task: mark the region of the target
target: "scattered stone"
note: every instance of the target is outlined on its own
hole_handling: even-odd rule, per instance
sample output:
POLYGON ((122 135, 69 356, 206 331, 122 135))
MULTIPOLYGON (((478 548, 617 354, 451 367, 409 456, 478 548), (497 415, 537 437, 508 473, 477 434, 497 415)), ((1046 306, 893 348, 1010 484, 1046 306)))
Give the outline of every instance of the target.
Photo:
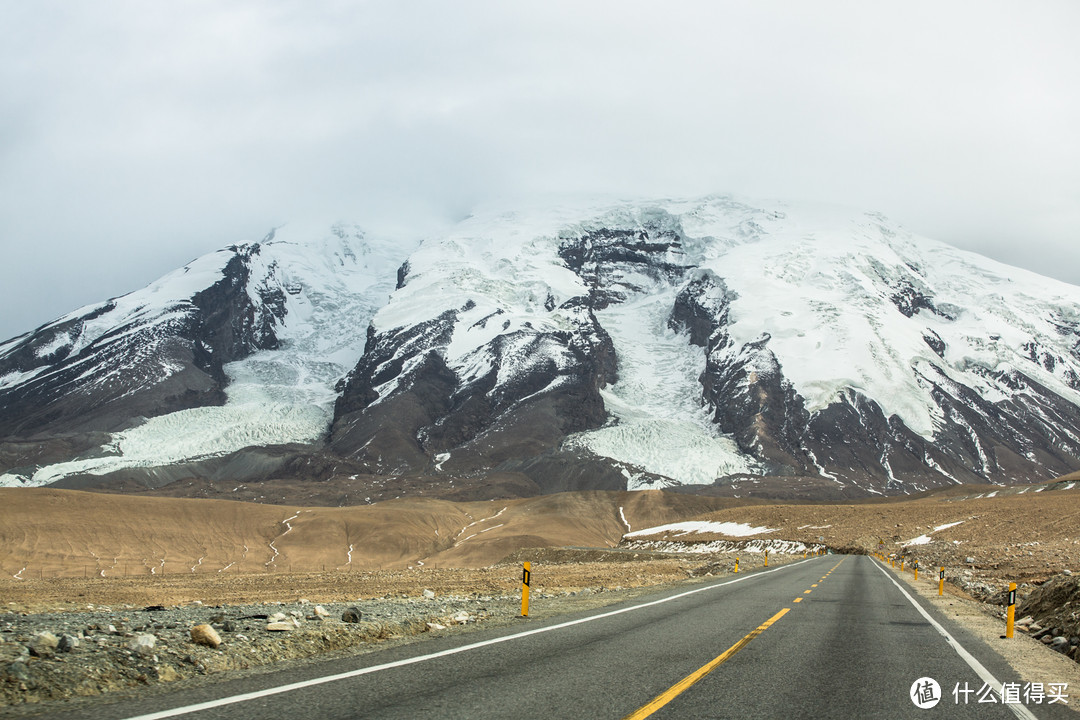
POLYGON ((463 611, 453 616, 453 621, 460 624, 464 624, 469 622, 473 618, 467 613, 463 611))
POLYGON ((1048 635, 1046 635, 1041 638, 1041 642, 1042 642, 1047 645, 1049 645, 1053 642, 1053 638, 1048 635))
POLYGON ((220 636, 214 628, 207 624, 201 624, 191 628, 190 632, 191 640, 197 644, 208 646, 212 648, 216 648, 220 646, 222 641, 220 636))
POLYGON ((330 613, 321 605, 316 605, 313 611, 313 616, 320 618, 326 618, 330 616, 330 613))
POLYGON ((974 564, 975 562, 975 558, 971 556, 969 556, 965 558, 965 563, 970 564, 974 564))
POLYGON ((147 656, 152 654, 157 640, 155 636, 151 634, 139 634, 130 640, 126 646, 129 650, 138 654, 147 656))
POLYGON ((49 632, 38 632, 33 635, 28 645, 29 650, 31 655, 38 657, 52 657, 54 654, 59 644, 59 638, 55 635, 49 632))
POLYGON ((277 612, 269 615, 268 620, 270 623, 281 622, 286 621, 287 617, 283 612, 277 612))
POLYGON ((1062 636, 1059 636, 1052 638, 1049 644, 1053 649, 1064 650, 1069 647, 1069 643, 1067 638, 1062 636))
POLYGON ((293 621, 277 621, 268 623, 265 628, 267 631, 276 632, 289 631, 293 630, 296 626, 293 621))
POLYGON ((164 665, 162 666, 157 666, 156 668, 157 679, 162 682, 172 682, 181 679, 181 675, 170 665, 164 665))
POLYGON ((362 618, 362 613, 360 609, 354 606, 345 610, 342 615, 342 622, 349 623, 360 623, 362 618))
POLYGON ((429 622, 425 624, 429 630, 445 630, 446 626, 439 623, 433 622, 429 622))
POLYGON ((433 599, 436 597, 436 593, 429 589, 424 589, 422 593, 423 597, 427 599, 433 599))
POLYGON ((161 605, 152 605, 144 608, 144 611, 151 612, 164 611, 166 610, 165 606, 161 605))
POLYGON ((57 649, 60 652, 66 653, 71 652, 78 648, 80 644, 80 641, 78 637, 68 634, 64 634, 60 637, 57 649))

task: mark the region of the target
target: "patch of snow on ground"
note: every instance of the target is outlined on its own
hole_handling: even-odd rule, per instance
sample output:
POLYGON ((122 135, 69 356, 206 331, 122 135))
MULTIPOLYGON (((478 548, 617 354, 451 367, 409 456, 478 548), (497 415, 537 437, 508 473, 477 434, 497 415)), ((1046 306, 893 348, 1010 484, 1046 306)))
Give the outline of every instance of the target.
POLYGON ((776 529, 752 526, 746 523, 703 521, 684 521, 675 523, 643 529, 625 534, 626 538, 668 533, 676 533, 681 535, 692 534, 721 534, 733 537, 744 537, 767 533, 775 532, 776 529))
POLYGON ((963 523, 965 521, 957 521, 955 522, 949 523, 937 526, 930 532, 938 532, 945 529, 956 526, 963 523))
POLYGON ((958 525, 965 521, 955 521, 957 522, 947 523, 936 527, 927 534, 921 535, 906 542, 902 543, 902 547, 915 546, 929 544, 933 539, 931 535, 938 532, 958 525))
POLYGON ((656 541, 636 540, 626 543, 623 547, 633 550, 645 550, 657 552, 707 554, 722 552, 729 553, 749 553, 758 554, 766 552, 774 554, 796 554, 821 549, 821 545, 809 545, 796 541, 755 539, 747 541, 731 541, 719 540, 707 542, 681 542, 677 540, 656 541))

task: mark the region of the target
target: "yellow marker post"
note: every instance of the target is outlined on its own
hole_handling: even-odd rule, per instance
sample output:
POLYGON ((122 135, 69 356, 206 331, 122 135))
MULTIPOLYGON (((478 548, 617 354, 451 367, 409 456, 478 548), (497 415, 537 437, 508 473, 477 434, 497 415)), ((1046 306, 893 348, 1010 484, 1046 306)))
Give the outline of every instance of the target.
POLYGON ((918 563, 917 561, 913 563, 914 579, 916 582, 918 579, 918 563))
POLYGON ((1014 634, 1015 608, 1016 596, 1016 590, 1017 586, 1015 582, 1011 582, 1009 585, 1007 616, 1006 638, 1012 638, 1014 634))
POLYGON ((768 568, 768 552, 769 551, 765 550, 764 557, 764 566, 768 568))
POLYGON ((945 571, 944 566, 941 565, 939 573, 939 596, 943 596, 943 590, 945 575, 945 571))
POLYGON ((904 571, 905 560, 903 559, 901 559, 901 565, 900 567, 901 571, 904 571))
POLYGON ((529 597, 531 574, 531 563, 527 561, 523 563, 522 588, 522 602, 521 617, 527 617, 529 610, 529 597))
POLYGON ((738 573, 739 571, 739 558, 737 557, 735 561, 734 573, 738 573))

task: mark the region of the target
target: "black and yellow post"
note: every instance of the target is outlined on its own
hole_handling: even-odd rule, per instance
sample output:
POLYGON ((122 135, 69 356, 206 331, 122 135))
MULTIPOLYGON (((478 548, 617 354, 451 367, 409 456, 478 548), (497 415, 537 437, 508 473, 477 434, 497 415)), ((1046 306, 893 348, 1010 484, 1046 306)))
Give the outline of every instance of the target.
POLYGON ((1012 638, 1014 634, 1015 608, 1016 600, 1016 590, 1017 586, 1015 582, 1009 584, 1008 600, 1007 617, 1006 638, 1012 638))
POLYGON ((914 580, 917 581, 918 579, 918 572, 919 568, 918 563, 916 560, 913 564, 914 580))
POLYGON ((531 562, 524 562, 523 566, 522 585, 522 594, 521 617, 528 617, 529 609, 529 597, 531 574, 531 562))
POLYGON ((738 573, 739 571, 739 559, 737 556, 735 560, 734 573, 738 573))
POLYGON ((944 566, 941 566, 939 572, 939 596, 943 596, 943 591, 945 575, 945 570, 944 566))
POLYGON ((768 550, 764 550, 764 566, 768 568, 768 550))

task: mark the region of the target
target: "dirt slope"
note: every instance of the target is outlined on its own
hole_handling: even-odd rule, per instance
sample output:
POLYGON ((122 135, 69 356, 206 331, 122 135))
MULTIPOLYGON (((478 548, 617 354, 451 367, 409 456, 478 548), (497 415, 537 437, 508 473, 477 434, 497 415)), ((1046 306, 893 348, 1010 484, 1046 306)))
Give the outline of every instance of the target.
POLYGON ((0 572, 9 577, 107 577, 188 573, 237 573, 402 568, 412 565, 472 567, 489 566, 518 548, 552 546, 614 547, 627 529, 620 516, 620 507, 633 528, 682 520, 731 505, 736 501, 649 491, 634 493, 602 492, 569 493, 514 500, 458 503, 432 499, 406 499, 346 508, 304 508, 221 501, 132 496, 34 488, 0 490, 0 572))

